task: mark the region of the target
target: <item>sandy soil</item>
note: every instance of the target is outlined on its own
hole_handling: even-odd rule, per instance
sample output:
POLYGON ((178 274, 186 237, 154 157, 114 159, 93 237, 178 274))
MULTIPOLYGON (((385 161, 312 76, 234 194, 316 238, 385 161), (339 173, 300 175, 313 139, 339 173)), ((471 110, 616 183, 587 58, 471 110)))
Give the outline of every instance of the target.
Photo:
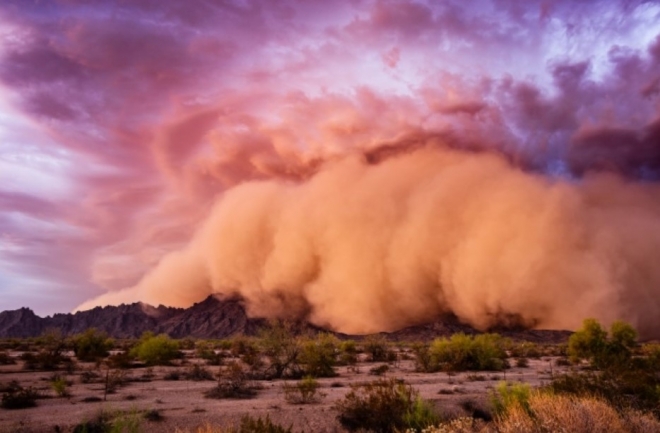
MULTIPOLYGON (((357 372, 341 366, 337 370, 340 376, 319 380, 324 397, 319 404, 305 405, 290 404, 285 401, 282 386, 284 381, 259 381, 263 388, 255 398, 247 400, 218 400, 205 398, 202 392, 215 386, 215 381, 167 381, 163 379, 166 373, 175 369, 181 370, 186 367, 155 367, 152 371, 154 376, 150 381, 130 382, 100 402, 83 402, 88 397, 103 397, 104 384, 98 383, 83 384, 80 379, 81 369, 95 369, 93 364, 80 363, 78 371, 65 377, 72 382, 70 387, 71 397, 56 397, 49 382, 52 373, 23 371, 21 364, 0 366, 0 385, 16 379, 23 387, 33 386, 50 398, 40 399, 37 407, 18 410, 0 409, 0 432, 72 432, 73 426, 96 416, 102 411, 118 414, 125 420, 139 420, 141 432, 193 431, 197 427, 208 423, 227 426, 238 422, 243 415, 270 416, 271 420, 286 426, 292 425, 295 431, 318 432, 344 432, 336 419, 337 413, 331 406, 350 390, 350 384, 377 380, 368 370, 383 363, 359 362, 357 372), (143 411, 157 409, 164 419, 160 421, 149 421, 143 418, 143 411)), ((489 390, 501 380, 525 382, 535 386, 550 380, 551 375, 563 371, 554 364, 557 359, 547 357, 540 359, 530 359, 528 368, 514 367, 503 372, 480 372, 448 374, 444 373, 416 373, 412 360, 401 361, 396 365, 389 365, 389 371, 383 376, 400 378, 417 389, 422 397, 431 401, 444 413, 461 413, 460 403, 469 399, 485 407, 489 390)), ((150 372, 145 368, 129 369, 128 377, 139 378, 150 372)), ((214 375, 220 367, 207 367, 214 375)), ((187 363, 202 362, 188 358, 187 363)))

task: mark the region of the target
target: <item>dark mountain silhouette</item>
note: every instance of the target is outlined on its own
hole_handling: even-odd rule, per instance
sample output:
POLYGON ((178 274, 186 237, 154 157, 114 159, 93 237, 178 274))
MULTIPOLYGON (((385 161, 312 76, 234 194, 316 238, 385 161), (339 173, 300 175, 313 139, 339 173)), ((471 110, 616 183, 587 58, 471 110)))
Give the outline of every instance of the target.
MULTIPOLYGON (((117 338, 136 338, 145 332, 164 333, 176 338, 225 338, 235 335, 255 335, 268 324, 268 320, 257 318, 249 318, 241 301, 236 299, 223 300, 210 296, 204 300, 186 309, 161 306, 155 307, 141 303, 127 305, 99 307, 89 310, 75 313, 57 314, 43 318, 36 315, 28 308, 0 312, 0 338, 20 338, 40 336, 46 330, 56 329, 61 331, 64 336, 80 333, 90 328, 95 328, 106 332, 111 336, 117 338)), ((426 341, 460 332, 471 334, 479 333, 474 328, 461 323, 454 316, 446 315, 433 322, 409 327, 394 332, 378 334, 388 339, 398 341, 426 341)), ((499 333, 517 340, 554 343, 565 342, 571 333, 567 331, 508 329, 498 329, 499 333)), ((300 321, 293 327, 297 332, 314 334, 326 330, 300 321)), ((339 338, 363 338, 358 336, 335 333, 339 338)))

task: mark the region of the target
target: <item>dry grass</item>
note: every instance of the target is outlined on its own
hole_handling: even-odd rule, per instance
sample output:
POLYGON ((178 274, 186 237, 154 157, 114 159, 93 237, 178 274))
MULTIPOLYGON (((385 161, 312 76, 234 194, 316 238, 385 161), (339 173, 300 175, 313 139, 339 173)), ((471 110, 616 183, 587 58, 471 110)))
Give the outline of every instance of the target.
POLYGON ((660 422, 651 415, 631 410, 620 413, 605 402, 594 398, 554 395, 543 393, 534 393, 529 400, 529 409, 514 404, 509 410, 493 423, 489 424, 479 423, 474 423, 468 419, 460 419, 435 427, 425 429, 423 433, 471 433, 475 432, 488 433, 492 432, 505 433, 548 433, 553 432, 576 433, 650 433, 660 431, 660 422))

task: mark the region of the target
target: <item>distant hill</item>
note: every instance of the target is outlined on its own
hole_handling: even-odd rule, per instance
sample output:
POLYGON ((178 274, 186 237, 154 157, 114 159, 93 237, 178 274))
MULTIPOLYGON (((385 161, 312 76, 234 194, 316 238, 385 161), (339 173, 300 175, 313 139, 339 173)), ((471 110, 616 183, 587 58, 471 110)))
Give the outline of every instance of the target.
MULTIPOLYGON (((255 335, 268 324, 267 320, 258 318, 249 318, 240 300, 222 300, 210 295, 205 300, 185 309, 161 306, 155 307, 140 302, 127 305, 99 307, 90 310, 65 314, 57 314, 43 318, 38 316, 30 308, 24 308, 0 312, 0 338, 18 338, 35 337, 50 329, 58 329, 65 335, 78 334, 92 327, 106 332, 111 336, 117 338, 136 338, 146 331, 167 334, 174 338, 190 337, 194 338, 219 339, 237 335, 255 335)), ((391 340, 400 341, 426 341, 460 332, 473 335, 479 332, 468 325, 460 323, 454 316, 446 315, 433 322, 409 327, 394 332, 378 334, 391 340)), ((564 331, 509 329, 497 329, 499 333, 514 339, 537 342, 558 343, 566 341, 572 332, 564 331)), ((295 327, 301 332, 317 333, 326 330, 306 323, 300 323, 295 327)), ((361 338, 363 337, 334 333, 341 338, 361 338)))

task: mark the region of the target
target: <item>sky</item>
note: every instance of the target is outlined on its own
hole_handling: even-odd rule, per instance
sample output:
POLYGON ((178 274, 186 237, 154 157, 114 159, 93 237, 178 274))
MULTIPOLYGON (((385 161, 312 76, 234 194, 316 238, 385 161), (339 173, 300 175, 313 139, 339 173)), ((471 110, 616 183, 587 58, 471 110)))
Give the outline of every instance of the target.
POLYGON ((497 155, 517 170, 555 182, 577 185, 592 173, 609 173, 624 184, 656 186, 660 176, 660 2, 630 0, 550 1, 478 0, 473 1, 301 0, 5 0, 0 3, 0 310, 30 307, 40 315, 67 312, 96 297, 138 285, 165 258, 186 248, 217 205, 234 189, 261 180, 286 185, 303 185, 333 163, 358 154, 379 161, 433 139, 466 155, 497 155))

